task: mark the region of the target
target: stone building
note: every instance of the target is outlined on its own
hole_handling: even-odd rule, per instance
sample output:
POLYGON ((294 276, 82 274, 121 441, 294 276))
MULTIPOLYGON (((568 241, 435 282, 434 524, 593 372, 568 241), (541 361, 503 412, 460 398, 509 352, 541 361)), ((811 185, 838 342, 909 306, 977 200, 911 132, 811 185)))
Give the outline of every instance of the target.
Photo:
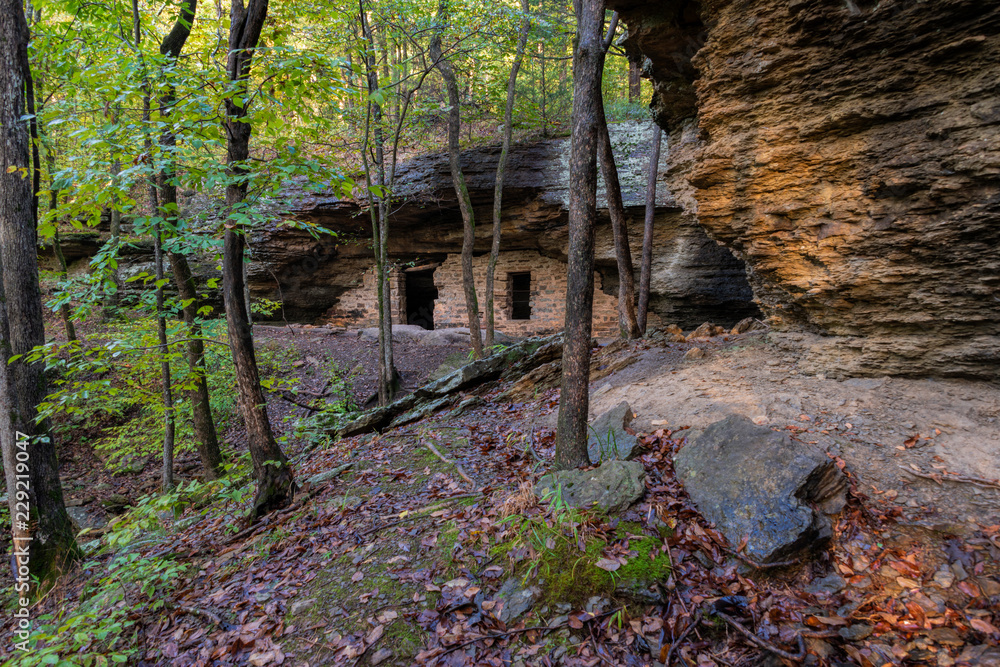
MULTIPOLYGON (((258 231, 252 239, 253 259, 249 272, 252 296, 281 301, 285 319, 351 326, 373 326, 377 320, 375 276, 369 222, 358 202, 327 196, 303 196, 291 202, 287 218, 308 221, 334 233, 317 239, 295 226, 276 224, 258 231)), ((496 272, 495 322, 497 330, 515 336, 559 331, 564 325, 568 232, 568 137, 513 146, 505 182, 501 253, 496 272)), ((394 266, 390 277, 394 322, 441 328, 467 326, 460 260, 464 227, 452 185, 446 153, 423 155, 399 165, 387 252, 394 266)), ((693 328, 708 320, 726 325, 758 313, 743 263, 728 250, 708 237, 692 216, 685 216, 666 186, 658 187, 649 319, 693 328)), ((636 274, 639 269, 651 124, 631 122, 612 125, 612 140, 621 180, 636 274)), ((480 311, 484 312, 485 272, 491 242, 493 194, 499 147, 491 146, 463 151, 462 161, 476 220, 474 263, 480 311)), ((613 240, 602 187, 598 193, 598 224, 595 231, 594 335, 616 336, 618 276, 613 240)), ((661 160, 660 181, 666 179, 661 160)))
MULTIPOLYGON (((560 331, 564 323, 566 279, 566 264, 531 250, 501 251, 495 273, 495 329, 515 337, 560 331)), ((418 325, 428 329, 468 326, 460 254, 449 254, 444 261, 394 268, 390 277, 393 300, 393 322, 418 325)), ((375 272, 373 267, 363 273, 356 286, 346 290, 323 317, 331 324, 355 326, 375 326, 378 314, 375 305, 375 272)), ((597 272, 595 279, 594 320, 594 336, 612 336, 618 334, 617 298, 602 291, 601 274, 597 272)), ((488 256, 474 257, 474 272, 482 322, 485 315, 485 285, 488 256)))

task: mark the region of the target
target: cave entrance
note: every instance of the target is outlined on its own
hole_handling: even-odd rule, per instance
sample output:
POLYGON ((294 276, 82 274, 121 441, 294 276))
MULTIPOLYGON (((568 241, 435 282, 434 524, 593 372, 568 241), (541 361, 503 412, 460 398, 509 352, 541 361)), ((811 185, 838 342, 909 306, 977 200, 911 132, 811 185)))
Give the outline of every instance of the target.
POLYGON ((434 330, 434 303, 438 296, 438 290, 435 285, 433 275, 434 269, 411 271, 405 272, 405 296, 407 323, 413 325, 417 325, 429 330, 434 330))

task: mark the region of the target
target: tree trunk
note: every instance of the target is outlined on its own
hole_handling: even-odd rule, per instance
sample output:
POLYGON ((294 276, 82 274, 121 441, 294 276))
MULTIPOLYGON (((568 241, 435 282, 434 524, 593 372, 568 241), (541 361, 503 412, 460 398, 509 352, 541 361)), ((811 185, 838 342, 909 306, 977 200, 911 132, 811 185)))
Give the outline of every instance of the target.
POLYGON ((359 16, 363 35, 370 53, 364 58, 367 88, 369 95, 369 117, 373 122, 366 121, 365 141, 362 152, 369 198, 376 272, 376 292, 379 317, 378 396, 380 406, 386 406, 393 400, 397 387, 393 356, 390 270, 387 250, 389 205, 385 162, 384 137, 382 126, 383 117, 381 104, 370 99, 371 95, 379 89, 374 37, 368 21, 363 0, 359 0, 359 16), (368 156, 370 128, 375 151, 376 182, 378 194, 373 193, 370 162, 368 156))
MULTIPOLYGON (((634 270, 629 242, 628 227, 622 199, 620 183, 611 143, 603 101, 603 95, 601 92, 598 107, 598 155, 606 189, 606 195, 613 234, 619 277, 619 293, 618 302, 619 328, 621 337, 627 339, 637 338, 640 334, 636 318, 636 299, 634 279, 634 270)), ((603 48, 598 71, 603 76, 605 56, 613 41, 619 18, 616 11, 612 17, 607 33, 603 41, 603 48)))
POLYGON ((638 324, 643 335, 646 331, 650 288, 653 236, 655 215, 657 178, 662 136, 662 131, 660 127, 654 124, 650 160, 648 171, 646 194, 644 229, 641 264, 640 269, 640 281, 638 303, 638 324))
POLYGON ((574 89, 572 130, 569 181, 575 185, 570 189, 568 262, 563 363, 555 461, 557 468, 573 468, 587 463, 587 424, 589 408, 589 384, 594 282, 594 228, 596 217, 598 106, 600 102, 600 67, 603 50, 600 32, 603 24, 604 0, 574 0, 577 22, 577 44, 573 66, 574 89))
MULTIPOLYGON (((161 357, 162 398, 164 407, 164 421, 163 462, 161 484, 161 491, 166 494, 174 487, 173 469, 175 434, 175 418, 168 345, 165 321, 163 287, 162 283, 164 279, 163 264, 162 239, 160 227, 158 223, 153 227, 155 272, 157 281, 156 298, 157 333, 161 357)), ((153 199, 155 203, 155 191, 151 185, 153 199)))
MULTIPOLYGON (((197 288, 186 257, 178 252, 168 253, 175 284, 183 304, 182 311, 187 330, 187 363, 195 386, 188 392, 192 408, 193 428, 206 479, 216 479, 220 475, 222 459, 211 410, 201 326, 198 320, 197 288)), ((173 60, 179 56, 188 37, 196 14, 196 0, 188 0, 182 4, 179 16, 171 30, 162 41, 160 47, 161 54, 173 60)), ((173 164, 167 159, 158 176, 159 199, 164 219, 176 229, 180 222, 177 216, 177 188, 173 164)), ((165 119, 169 118, 175 101, 173 86, 160 98, 160 114, 165 119)), ((161 135, 160 143, 165 149, 165 154, 172 155, 176 146, 176 139, 168 122, 166 131, 161 135)))
MULTIPOLYGON (((0 142, 0 271, 3 289, 0 299, 4 312, 0 319, 0 363, 6 364, 10 355, 25 355, 34 347, 44 343, 43 311, 38 279, 36 236, 36 217, 32 180, 20 171, 30 169, 28 130, 22 118, 25 113, 26 80, 29 74, 27 53, 28 29, 21 3, 13 0, 2 0, 0 7, 0 127, 4 128, 0 142)), ((48 394, 43 363, 26 363, 22 358, 5 367, 4 377, 0 376, 0 410, 8 414, 0 423, 11 514, 15 526, 14 537, 19 538, 15 544, 19 550, 26 547, 31 574, 46 582, 65 569, 68 563, 80 555, 63 499, 55 447, 47 422, 36 423, 37 405, 48 394), (25 434, 23 450, 18 447, 17 437, 11 438, 9 421, 14 430, 25 434), (15 466, 16 454, 22 452, 28 454, 23 471, 15 466), (30 516, 21 522, 25 509, 30 516)))
POLYGON ((636 103, 640 101, 641 93, 641 70, 638 62, 629 58, 628 63, 628 77, 629 89, 628 98, 630 103, 636 103))
POLYGON ((515 59, 512 66, 508 82, 506 103, 504 117, 504 133, 501 153, 498 162, 495 186, 493 213, 493 233, 491 249, 487 269, 485 290, 486 310, 486 324, 485 343, 487 348, 491 348, 494 344, 495 316, 495 271, 499 255, 502 231, 501 222, 502 198, 506 168, 512 137, 512 118, 518 73, 521 67, 530 29, 529 6, 528 0, 522 0, 521 5, 522 17, 515 59))
MULTIPOLYGON (((255 520, 272 510, 287 506, 291 501, 296 488, 289 463, 274 439, 267 413, 266 400, 261 389, 250 322, 246 315, 243 273, 244 232, 229 221, 224 236, 223 269, 223 292, 229 340, 237 379, 238 401, 245 425, 257 486, 251 518, 255 520)), ((227 159, 231 180, 226 191, 226 207, 231 211, 242 206, 247 190, 245 162, 249 159, 250 124, 243 122, 247 114, 247 107, 238 105, 237 100, 244 99, 253 57, 267 12, 267 0, 251 0, 244 10, 242 0, 232 0, 227 70, 229 79, 239 89, 235 95, 225 100, 227 145, 227 159)))
POLYGON ((169 253, 171 268, 181 301, 191 303, 183 308, 183 318, 187 328, 187 359, 189 370, 194 379, 194 386, 189 392, 189 397, 192 407, 193 431, 197 442, 206 480, 218 479, 222 472, 222 457, 210 405, 210 393, 208 389, 202 326, 197 317, 197 293, 194 278, 185 256, 175 253, 169 253))
MULTIPOLYGON (((53 247, 60 269, 60 276, 63 281, 68 280, 68 266, 61 245, 61 240, 57 222, 56 221, 53 242, 53 247)), ((68 342, 75 342, 78 340, 69 305, 65 303, 60 306, 60 316, 63 323, 68 342)), ((53 211, 56 207, 57 192, 54 189, 51 194, 50 206, 53 211)))
POLYGON ((451 61, 443 56, 441 40, 441 34, 447 21, 447 0, 440 0, 438 5, 437 26, 429 46, 429 53, 441 74, 447 89, 450 107, 448 121, 448 146, 450 170, 463 221, 463 242, 461 259, 468 325, 474 354, 476 358, 483 358, 483 345, 480 325, 479 310, 473 268, 473 255, 475 239, 475 225, 474 214, 470 197, 460 162, 460 127, 461 121, 459 92, 456 78, 451 61))

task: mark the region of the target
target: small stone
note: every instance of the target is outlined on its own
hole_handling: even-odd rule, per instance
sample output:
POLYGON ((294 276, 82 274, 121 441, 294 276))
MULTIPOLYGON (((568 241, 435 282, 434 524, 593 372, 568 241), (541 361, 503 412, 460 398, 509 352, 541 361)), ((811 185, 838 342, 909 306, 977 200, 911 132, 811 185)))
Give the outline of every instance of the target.
POLYGON ((956 580, 960 582, 966 580, 969 576, 965 570, 964 567, 960 561, 956 561, 950 565, 951 570, 954 575, 956 580))
POLYGON ((315 605, 317 599, 313 598, 310 598, 302 600, 297 600, 291 603, 289 610, 291 614, 295 615, 306 611, 315 605))
POLYGON ((848 641, 859 641, 864 639, 872 634, 872 627, 865 624, 854 624, 848 627, 842 627, 838 630, 838 634, 844 639, 848 641))
POLYGON ((818 595, 831 595, 842 591, 846 586, 846 581, 839 574, 833 573, 825 577, 813 581, 810 585, 806 587, 806 591, 818 595))
POLYGON ((372 656, 371 661, 371 665, 376 666, 381 664, 387 660, 393 657, 393 653, 391 649, 384 647, 375 652, 372 656))
POLYGON ((687 351, 684 355, 683 360, 691 360, 703 358, 705 356, 705 352, 701 348, 693 347, 687 351))
POLYGON ((944 566, 934 573, 933 579, 934 583, 941 587, 946 589, 951 587, 955 580, 955 576, 947 566, 944 566))
POLYGON ((510 623, 529 611, 540 596, 541 590, 536 586, 521 587, 520 579, 512 577, 505 581, 495 599, 502 602, 503 606, 498 615, 499 620, 505 623, 510 623))

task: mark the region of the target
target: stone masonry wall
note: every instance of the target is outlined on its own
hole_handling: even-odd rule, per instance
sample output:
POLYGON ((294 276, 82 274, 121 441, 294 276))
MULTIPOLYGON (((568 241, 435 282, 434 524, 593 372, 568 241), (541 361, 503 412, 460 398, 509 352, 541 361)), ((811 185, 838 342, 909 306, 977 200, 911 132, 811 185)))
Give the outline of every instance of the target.
MULTIPOLYGON (((533 250, 501 252, 496 270, 495 287, 495 325, 497 330, 510 335, 521 336, 560 331, 564 325, 566 278, 566 263, 546 257, 533 250), (508 273, 531 272, 531 320, 510 320, 511 309, 508 273)), ((433 273, 439 296, 435 303, 434 320, 436 328, 468 326, 463 287, 460 255, 453 254, 433 273)), ((618 330, 616 303, 617 299, 601 291, 601 276, 595 273, 594 321, 594 336, 615 336, 618 330)), ((481 313, 485 311, 485 279, 488 255, 474 258, 474 272, 481 313)))
MULTIPOLYGON (((378 314, 376 300, 376 285, 375 266, 358 275, 356 284, 341 295, 336 304, 329 309, 323 319, 327 323, 335 326, 368 327, 378 326, 378 314)), ((390 273, 390 283, 392 294, 393 324, 406 323, 405 303, 402 299, 403 293, 402 288, 405 284, 402 271, 395 266, 390 273)))

